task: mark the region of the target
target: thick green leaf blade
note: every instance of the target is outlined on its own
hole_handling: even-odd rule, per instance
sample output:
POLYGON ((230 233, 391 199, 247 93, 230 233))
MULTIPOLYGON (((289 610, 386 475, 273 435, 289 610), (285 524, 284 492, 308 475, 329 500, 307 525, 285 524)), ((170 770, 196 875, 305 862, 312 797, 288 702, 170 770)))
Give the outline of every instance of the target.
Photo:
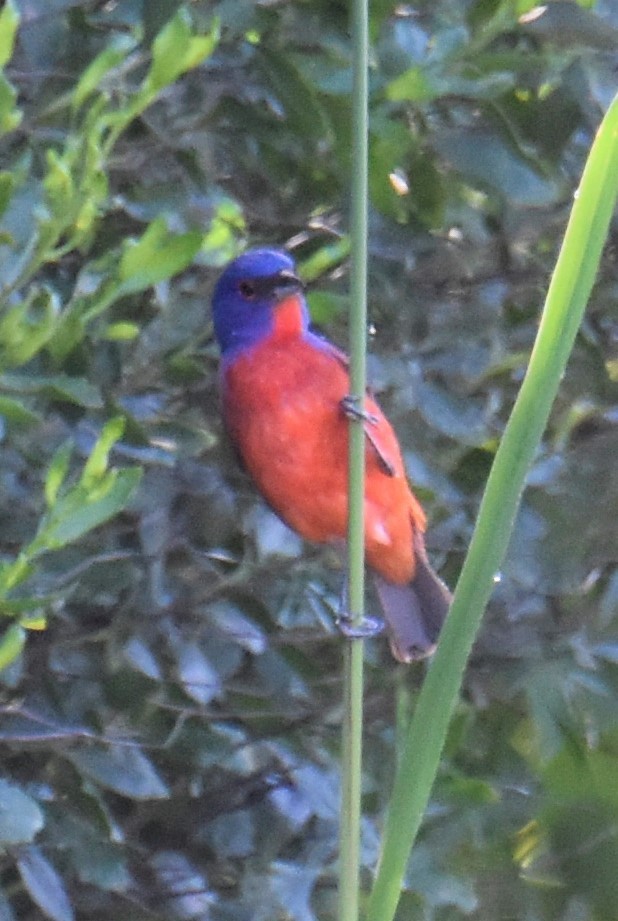
POLYGON ((466 662, 507 547, 525 479, 544 429, 590 295, 618 193, 618 99, 616 95, 598 131, 583 172, 559 256, 549 288, 529 366, 490 473, 473 536, 435 657, 430 667, 405 739, 389 809, 379 871, 367 906, 367 921, 389 921, 395 914, 408 857, 434 782, 452 711, 456 703, 466 662))

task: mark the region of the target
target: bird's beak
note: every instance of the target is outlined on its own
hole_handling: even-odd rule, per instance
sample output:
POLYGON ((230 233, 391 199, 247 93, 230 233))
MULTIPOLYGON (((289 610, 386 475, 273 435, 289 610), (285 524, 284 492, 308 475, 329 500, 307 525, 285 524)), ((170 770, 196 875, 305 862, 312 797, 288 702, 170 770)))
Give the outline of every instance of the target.
POLYGON ((300 293, 304 291, 304 285, 298 276, 291 270, 284 269, 271 275, 248 279, 248 283, 251 287, 252 297, 269 300, 273 299, 277 302, 282 301, 296 293, 300 293))
POLYGON ((273 290, 278 299, 282 300, 294 293, 302 293, 306 288, 301 280, 295 273, 290 270, 282 270, 274 276, 273 290))

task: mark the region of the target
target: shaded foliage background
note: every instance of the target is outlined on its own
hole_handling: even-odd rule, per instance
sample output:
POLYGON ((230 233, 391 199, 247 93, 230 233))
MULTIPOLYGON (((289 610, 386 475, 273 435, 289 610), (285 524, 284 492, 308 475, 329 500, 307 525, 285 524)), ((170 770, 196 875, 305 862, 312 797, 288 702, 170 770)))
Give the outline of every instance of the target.
MULTIPOLYGON (((258 919, 335 917, 341 645, 331 625, 341 575, 329 551, 301 545, 258 501, 222 438, 208 300, 218 268, 248 242, 290 243, 312 285, 313 320, 344 344, 350 65, 347 4, 320 0, 118 3, 23 0, 3 9, 0 33, 0 168, 0 417, 0 539, 5 573, 13 573, 54 508, 82 484, 80 471, 106 421, 124 415, 124 435, 112 450, 110 471, 100 448, 85 505, 90 510, 102 478, 143 467, 142 485, 76 526, 68 501, 56 512, 66 530, 31 556, 15 585, 2 581, 7 666, 2 673, 0 809, 0 918, 258 919)), ((526 364, 544 291, 590 139, 615 88, 618 11, 613 3, 550 2, 540 16, 530 3, 493 0, 406 5, 372 3, 370 377, 399 433, 410 475, 431 516, 429 550, 448 580, 455 582, 489 465, 526 364)), ((398 916, 402 919, 613 919, 618 917, 617 536, 618 370, 616 253, 613 239, 526 494, 509 553, 470 668, 398 916)), ((401 722, 413 704, 422 669, 396 667, 380 640, 368 645, 363 861, 368 875, 375 862, 401 722)))

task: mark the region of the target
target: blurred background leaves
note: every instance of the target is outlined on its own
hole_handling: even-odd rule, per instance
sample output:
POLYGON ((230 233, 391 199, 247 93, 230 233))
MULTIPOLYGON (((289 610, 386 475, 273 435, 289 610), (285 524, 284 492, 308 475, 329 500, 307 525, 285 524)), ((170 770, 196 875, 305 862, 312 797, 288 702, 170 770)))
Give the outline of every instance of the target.
MULTIPOLYGON (((0 536, 3 637, 1 650, 0 915, 3 919, 256 919, 334 917, 340 710, 340 641, 331 627, 342 575, 330 551, 302 546, 258 501, 221 434, 208 300, 218 268, 248 243, 290 244, 308 281, 314 321, 345 345, 350 56, 347 4, 321 0, 119 3, 13 0, 0 10, 0 536)), ((372 2, 371 153, 370 378, 399 433, 410 475, 430 515, 429 549, 448 581, 455 582, 490 462, 527 361, 544 292, 589 142, 616 85, 618 14, 614 3, 445 1, 411 5, 372 2)), ((446 921, 455 917, 606 921, 616 918, 618 642, 616 423, 618 348, 616 245, 612 236, 591 305, 534 469, 483 633, 477 644, 421 838, 411 860, 398 918, 446 921)), ((381 814, 390 789, 400 722, 414 702, 420 671, 395 667, 381 641, 368 644, 363 862, 369 873, 377 857, 381 814)))

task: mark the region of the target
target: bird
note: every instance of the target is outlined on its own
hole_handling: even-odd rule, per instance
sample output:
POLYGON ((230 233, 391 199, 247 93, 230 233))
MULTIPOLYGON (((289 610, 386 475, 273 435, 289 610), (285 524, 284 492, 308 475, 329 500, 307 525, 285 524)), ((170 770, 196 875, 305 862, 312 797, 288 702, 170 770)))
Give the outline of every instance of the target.
POLYGON ((410 487, 396 434, 372 394, 366 393, 362 410, 351 405, 347 354, 312 329, 304 288, 291 255, 279 248, 256 248, 245 251, 226 266, 216 281, 212 301, 213 330, 220 349, 219 382, 223 423, 242 465, 265 501, 285 524, 307 541, 345 547, 348 511, 348 447, 350 414, 360 413, 365 435, 365 471, 364 518, 366 565, 374 580, 393 657, 404 664, 432 655, 452 597, 447 587, 431 567, 425 548, 426 515, 410 487))

